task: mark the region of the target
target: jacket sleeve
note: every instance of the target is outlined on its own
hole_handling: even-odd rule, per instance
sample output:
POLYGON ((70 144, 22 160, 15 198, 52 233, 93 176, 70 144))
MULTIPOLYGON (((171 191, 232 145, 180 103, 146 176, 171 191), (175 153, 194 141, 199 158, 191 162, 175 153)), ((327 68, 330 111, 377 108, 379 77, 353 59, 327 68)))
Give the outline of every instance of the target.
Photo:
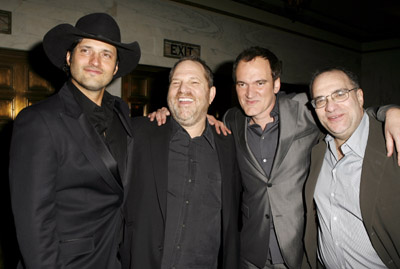
POLYGON ((56 215, 55 210, 56 206, 55 202, 56 190, 55 191, 58 158, 54 146, 54 140, 51 134, 51 130, 41 114, 33 109, 24 109, 15 120, 10 150, 10 162, 9 173, 12 205, 16 228, 17 236, 24 264, 28 268, 59 268, 56 264, 58 252, 58 240, 56 234, 56 215))
POLYGON ((400 106, 391 104, 392 105, 387 105, 376 107, 369 107, 366 109, 367 113, 375 118, 379 121, 381 122, 385 122, 386 118, 386 113, 389 109, 394 108, 400 108, 400 106))

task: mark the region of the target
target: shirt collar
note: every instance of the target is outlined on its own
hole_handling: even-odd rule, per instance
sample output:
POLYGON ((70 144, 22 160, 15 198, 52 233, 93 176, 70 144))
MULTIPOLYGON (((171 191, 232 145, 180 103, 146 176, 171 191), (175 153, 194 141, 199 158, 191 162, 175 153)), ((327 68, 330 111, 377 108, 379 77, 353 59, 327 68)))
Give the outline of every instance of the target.
MULTIPOLYGON (((206 125, 205 129, 200 137, 202 137, 206 138, 205 139, 214 150, 215 148, 215 143, 214 136, 212 131, 212 127, 209 124, 207 120, 206 121, 206 125)), ((179 132, 181 132, 187 135, 189 139, 192 139, 190 136, 184 128, 172 117, 171 116, 172 124, 172 137, 173 137, 179 132)), ((192 140, 195 140, 199 138, 199 137, 196 137, 192 140)))
POLYGON ((97 104, 92 101, 85 95, 73 84, 71 80, 70 80, 66 83, 68 83, 68 87, 71 91, 72 92, 74 97, 82 109, 85 114, 90 114, 97 110, 100 110, 105 107, 112 110, 114 106, 115 100, 112 95, 105 91, 104 92, 102 100, 102 106, 98 106, 97 104))

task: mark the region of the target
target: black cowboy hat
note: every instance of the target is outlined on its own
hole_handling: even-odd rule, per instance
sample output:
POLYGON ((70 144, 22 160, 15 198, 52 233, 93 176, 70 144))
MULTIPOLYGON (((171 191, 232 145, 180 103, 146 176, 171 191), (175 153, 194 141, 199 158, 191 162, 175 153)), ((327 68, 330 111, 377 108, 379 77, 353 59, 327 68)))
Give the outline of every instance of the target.
POLYGON ((60 69, 64 68, 67 50, 70 49, 73 43, 82 38, 86 38, 93 39, 108 43, 116 47, 118 52, 118 70, 114 77, 117 78, 129 73, 131 71, 137 66, 141 55, 139 44, 135 42, 127 44, 121 43, 120 30, 116 22, 110 15, 103 13, 94 13, 82 17, 77 22, 75 27, 69 24, 61 24, 51 29, 43 38, 43 46, 46 53, 51 62, 60 69))

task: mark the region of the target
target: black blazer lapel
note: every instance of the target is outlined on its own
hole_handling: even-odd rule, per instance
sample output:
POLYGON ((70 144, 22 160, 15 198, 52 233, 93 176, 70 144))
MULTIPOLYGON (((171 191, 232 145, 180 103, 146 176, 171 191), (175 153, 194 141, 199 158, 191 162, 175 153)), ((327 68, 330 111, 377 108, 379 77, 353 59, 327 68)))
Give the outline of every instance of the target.
POLYGON ((150 149, 152 157, 154 170, 156 189, 157 194, 160 207, 163 217, 165 224, 166 216, 167 193, 168 181, 168 165, 169 147, 169 143, 171 138, 172 130, 172 123, 169 119, 166 124, 162 126, 156 127, 157 131, 150 137, 150 149))
POLYGON ((134 142, 133 139, 133 135, 132 131, 131 120, 129 116, 129 111, 125 104, 120 100, 116 98, 115 105, 115 109, 120 120, 127 134, 127 145, 124 158, 125 162, 123 166, 124 167, 123 172, 120 176, 124 189, 128 185, 131 174, 133 167, 132 159, 134 142))
POLYGON ((230 225, 230 221, 237 221, 230 218, 231 212, 232 202, 233 204, 232 198, 235 194, 235 184, 234 180, 236 179, 233 174, 234 169, 232 166, 232 160, 231 156, 235 156, 234 151, 230 148, 228 143, 224 143, 224 138, 220 137, 213 128, 213 133, 214 137, 215 145, 217 151, 221 175, 222 185, 221 193, 222 201, 223 227, 223 238, 225 239, 229 235, 225 233, 229 230, 226 228, 230 225))
POLYGON ((121 193, 123 191, 117 180, 118 173, 117 168, 117 163, 102 140, 100 136, 90 124, 84 114, 82 114, 80 107, 76 102, 72 94, 65 85, 59 92, 61 99, 66 104, 64 108, 65 113, 60 113, 60 116, 69 130, 71 135, 80 147, 83 153, 96 169, 109 186, 117 193, 121 193))

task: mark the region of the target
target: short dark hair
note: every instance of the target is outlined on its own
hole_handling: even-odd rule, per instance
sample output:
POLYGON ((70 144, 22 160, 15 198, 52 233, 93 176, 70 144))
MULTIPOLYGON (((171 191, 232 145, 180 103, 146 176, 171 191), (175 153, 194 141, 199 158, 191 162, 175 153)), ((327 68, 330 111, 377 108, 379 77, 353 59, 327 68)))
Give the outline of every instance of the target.
POLYGON ((176 68, 181 62, 187 61, 191 61, 199 63, 202 65, 205 71, 204 74, 208 82, 208 86, 210 89, 213 85, 213 74, 211 69, 206 63, 206 62, 197 56, 191 55, 193 56, 186 56, 179 59, 174 65, 171 69, 169 75, 169 83, 171 83, 172 78, 176 68))
MULTIPOLYGON (((80 39, 75 40, 67 50, 70 54, 70 59, 71 59, 75 48, 82 40, 82 38, 78 38, 80 39)), ((70 69, 70 67, 65 59, 64 63, 63 70, 69 78, 71 76, 70 69)))
POLYGON ((250 61, 257 57, 260 57, 264 59, 269 61, 270 66, 272 75, 274 81, 279 78, 280 78, 282 71, 282 63, 273 52, 265 48, 255 46, 246 49, 239 54, 235 61, 233 65, 233 79, 235 83, 236 81, 236 70, 239 63, 241 61, 249 62, 250 61))
POLYGON ((310 94, 311 98, 313 96, 312 91, 312 86, 316 78, 320 75, 327 72, 337 71, 342 72, 348 77, 354 89, 355 88, 360 88, 360 84, 358 76, 353 72, 344 67, 340 66, 328 66, 314 72, 311 78, 309 86, 310 94))

